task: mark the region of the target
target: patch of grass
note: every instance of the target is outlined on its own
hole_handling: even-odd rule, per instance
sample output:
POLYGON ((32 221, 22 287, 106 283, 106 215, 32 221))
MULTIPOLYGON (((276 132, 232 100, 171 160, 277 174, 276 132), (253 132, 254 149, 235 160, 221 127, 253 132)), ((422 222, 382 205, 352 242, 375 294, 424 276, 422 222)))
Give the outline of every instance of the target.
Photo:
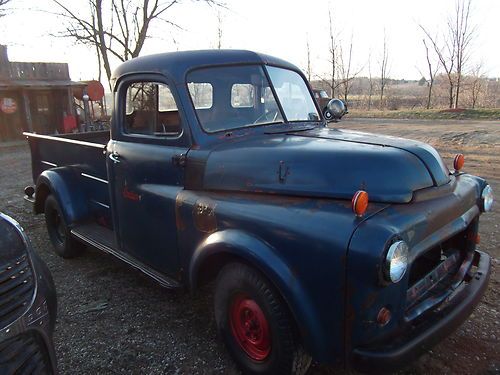
POLYGON ((349 117, 383 118, 408 119, 447 119, 470 120, 500 120, 500 108, 494 109, 465 109, 455 110, 433 109, 427 110, 423 109, 413 110, 388 110, 384 111, 378 110, 365 110, 349 109, 349 117))

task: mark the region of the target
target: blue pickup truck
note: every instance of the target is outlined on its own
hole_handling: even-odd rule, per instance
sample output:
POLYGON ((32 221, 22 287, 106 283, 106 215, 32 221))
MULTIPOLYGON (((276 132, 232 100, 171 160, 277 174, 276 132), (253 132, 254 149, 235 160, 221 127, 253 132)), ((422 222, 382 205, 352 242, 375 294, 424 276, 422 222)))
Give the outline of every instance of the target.
POLYGON ((58 255, 69 258, 78 255, 89 245, 116 256, 169 288, 193 289, 215 280, 214 307, 217 328, 230 353, 245 374, 303 374, 313 360, 363 370, 390 370, 400 368, 449 334, 468 317, 487 287, 490 271, 490 257, 477 249, 479 216, 493 206, 493 193, 485 180, 462 172, 464 158, 458 154, 451 170, 431 146, 411 140, 329 128, 304 75, 296 66, 279 59, 246 50, 176 52, 142 57, 124 63, 113 73, 114 104, 111 131, 53 136, 26 133, 32 152, 33 187, 26 187, 27 198, 33 200, 35 213, 44 213, 50 238, 58 255))

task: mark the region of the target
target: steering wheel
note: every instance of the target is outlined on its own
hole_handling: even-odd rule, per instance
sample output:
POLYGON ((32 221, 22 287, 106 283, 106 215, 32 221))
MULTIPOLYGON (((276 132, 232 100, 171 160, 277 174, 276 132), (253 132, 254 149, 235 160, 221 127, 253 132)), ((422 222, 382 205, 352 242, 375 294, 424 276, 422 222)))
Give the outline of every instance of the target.
POLYGON ((275 122, 278 117, 279 113, 279 112, 276 108, 275 110, 271 110, 268 112, 266 112, 260 116, 255 120, 253 124, 257 124, 261 122, 261 120, 267 120, 264 122, 269 122, 270 115, 272 115, 272 121, 270 122, 275 122))

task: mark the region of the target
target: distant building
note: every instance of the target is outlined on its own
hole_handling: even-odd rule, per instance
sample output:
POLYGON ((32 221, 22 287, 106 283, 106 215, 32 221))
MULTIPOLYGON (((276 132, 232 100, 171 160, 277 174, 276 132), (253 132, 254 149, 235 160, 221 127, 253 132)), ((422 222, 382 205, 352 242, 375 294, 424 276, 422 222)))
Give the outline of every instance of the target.
POLYGON ((0 141, 20 139, 23 131, 29 131, 44 134, 62 133, 70 127, 75 126, 76 122, 73 95, 73 90, 80 90, 87 84, 80 82, 74 82, 70 80, 68 67, 67 63, 43 63, 21 62, 9 62, 6 46, 0 45, 0 141))

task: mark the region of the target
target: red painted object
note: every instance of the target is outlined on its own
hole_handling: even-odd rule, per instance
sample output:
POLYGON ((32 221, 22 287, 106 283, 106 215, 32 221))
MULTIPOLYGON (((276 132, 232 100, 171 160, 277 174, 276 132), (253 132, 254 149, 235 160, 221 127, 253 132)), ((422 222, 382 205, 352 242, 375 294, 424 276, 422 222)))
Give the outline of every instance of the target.
POLYGON ((462 169, 464 165, 465 161, 464 155, 462 154, 457 154, 454 159, 454 163, 453 163, 455 171, 458 171, 462 169))
POLYGON ((75 116, 71 115, 66 115, 68 116, 64 116, 63 121, 63 129, 64 133, 70 133, 74 130, 77 129, 77 121, 75 116))
POLYGON ((90 81, 82 81, 87 84, 87 86, 77 87, 72 91, 76 99, 82 100, 85 93, 89 96, 89 100, 94 101, 98 101, 103 98, 105 93, 104 88, 100 82, 95 80, 90 81))
POLYGON ((351 201, 352 210, 358 217, 363 216, 366 211, 368 207, 368 203, 369 201, 367 192, 362 190, 358 190, 354 195, 351 201))
POLYGON ((263 361, 268 357, 271 351, 271 335, 268 322, 262 310, 256 302, 243 294, 238 294, 233 301, 230 310, 230 324, 233 335, 236 341, 250 358, 257 361, 263 361))

